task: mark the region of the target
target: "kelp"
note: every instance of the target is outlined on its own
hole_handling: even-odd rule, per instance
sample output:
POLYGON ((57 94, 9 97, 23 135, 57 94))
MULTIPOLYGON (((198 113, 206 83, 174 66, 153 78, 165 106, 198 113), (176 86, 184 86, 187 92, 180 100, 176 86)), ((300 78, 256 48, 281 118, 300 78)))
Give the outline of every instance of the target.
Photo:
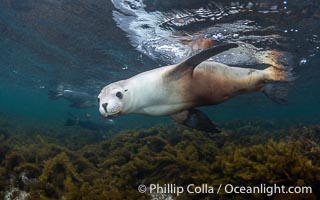
MULTIPOLYGON (((50 135, 37 132, 28 136, 7 131, 5 137, 0 137, 0 197, 1 199, 10 188, 17 188, 28 193, 30 199, 132 199, 151 199, 151 194, 140 194, 137 189, 140 184, 174 184, 185 187, 189 184, 201 185, 205 183, 216 188, 220 185, 231 184, 235 185, 252 186, 263 184, 268 185, 277 184, 287 186, 312 186, 313 194, 304 194, 304 198, 298 194, 291 194, 290 198, 304 199, 302 198, 315 199, 320 196, 320 128, 316 126, 302 126, 273 131, 264 129, 255 125, 248 124, 235 129, 227 129, 218 134, 207 133, 174 126, 158 126, 150 129, 126 131, 120 133, 109 139, 93 142, 89 139, 87 144, 79 148, 78 144, 70 144, 60 143, 61 138, 55 140, 54 130, 51 130, 50 135)), ((268 199, 267 194, 231 194, 221 191, 220 195, 214 194, 183 194, 178 197, 171 195, 174 199, 244 199, 251 198, 268 199)), ((65 136, 67 141, 72 139, 76 133, 72 132, 65 136)), ((283 194, 273 194, 272 199, 283 199, 283 194)), ((62 137, 61 133, 57 133, 58 137, 62 137)), ((82 137, 81 144, 86 140, 82 137)))

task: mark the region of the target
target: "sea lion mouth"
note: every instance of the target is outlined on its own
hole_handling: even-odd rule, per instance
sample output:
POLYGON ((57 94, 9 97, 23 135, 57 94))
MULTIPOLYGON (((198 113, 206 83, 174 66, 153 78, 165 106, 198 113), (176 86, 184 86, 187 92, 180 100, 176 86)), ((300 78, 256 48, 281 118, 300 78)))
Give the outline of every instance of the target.
POLYGON ((116 112, 108 114, 108 115, 104 117, 107 119, 111 119, 117 117, 120 113, 120 111, 116 111, 116 112))

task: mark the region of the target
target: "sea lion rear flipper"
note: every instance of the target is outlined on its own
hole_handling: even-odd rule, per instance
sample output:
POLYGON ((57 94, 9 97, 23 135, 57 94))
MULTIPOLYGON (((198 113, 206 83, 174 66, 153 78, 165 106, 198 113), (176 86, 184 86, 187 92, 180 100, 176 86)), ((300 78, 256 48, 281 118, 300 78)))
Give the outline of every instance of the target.
POLYGON ((193 69, 202 62, 208 59, 213 56, 228 50, 232 48, 234 48, 238 47, 238 44, 232 43, 227 43, 229 44, 224 44, 216 46, 212 48, 204 50, 197 54, 192 56, 178 64, 170 71, 168 72, 167 77, 175 77, 175 79, 180 76, 185 74, 185 73, 190 71, 190 75, 192 75, 193 69))
POLYGON ((180 124, 187 126, 187 127, 203 131, 208 132, 218 133, 221 132, 211 121, 207 115, 201 111, 196 109, 189 109, 191 110, 186 110, 176 114, 170 116, 173 120, 180 124))
POLYGON ((63 93, 62 92, 57 90, 58 91, 53 90, 49 90, 48 93, 48 95, 49 99, 54 100, 56 100, 63 97, 63 93))

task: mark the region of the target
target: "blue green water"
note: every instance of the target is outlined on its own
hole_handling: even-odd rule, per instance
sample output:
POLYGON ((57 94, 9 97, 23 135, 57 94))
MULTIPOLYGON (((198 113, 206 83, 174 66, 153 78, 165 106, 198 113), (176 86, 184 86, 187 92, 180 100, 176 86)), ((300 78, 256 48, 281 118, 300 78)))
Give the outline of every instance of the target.
MULTIPOLYGON (((51 101, 47 96, 48 90, 53 89, 59 84, 67 85, 72 89, 91 93, 96 96, 101 88, 114 81, 124 79, 143 71, 161 66, 161 62, 154 61, 132 47, 124 32, 117 27, 111 16, 111 12, 114 8, 111 2, 105 1, 85 2, 75 3, 71 1, 52 2, 46 1, 36 2, 29 1, 1 1, 0 28, 0 116, 15 119, 44 123, 63 124, 70 112, 78 115, 89 113, 95 117, 99 117, 98 110, 94 108, 82 109, 70 108, 66 100, 51 101)), ((298 121, 316 123, 320 120, 319 93, 319 63, 320 57, 318 49, 320 45, 316 30, 311 30, 312 34, 305 35, 304 27, 300 25, 292 28, 299 30, 299 35, 288 36, 295 44, 291 45, 297 59, 294 64, 296 79, 291 86, 288 105, 281 106, 274 103, 261 94, 251 94, 237 97, 224 104, 202 108, 214 121, 222 123, 234 120, 252 120, 257 119, 276 120, 296 123, 298 121), (302 65, 298 63, 302 58, 306 59, 306 63, 302 65), (313 42, 312 47, 302 44, 313 42)), ((130 128, 131 119, 136 120, 138 124, 149 120, 151 124, 171 121, 162 118, 158 119, 133 115, 115 119, 116 126, 130 128)), ((316 29, 319 21, 318 16, 308 16, 315 19, 309 21, 308 27, 316 29)), ((301 23, 305 19, 300 19, 301 23)))
MULTIPOLYGON (((0 0, 0 199, 27 199, 22 195, 28 195, 32 199, 152 199, 150 193, 140 194, 137 189, 140 184, 161 183, 171 183, 179 185, 210 183, 215 187, 229 183, 249 185, 278 183, 286 186, 301 185, 312 186, 314 193, 302 198, 319 199, 320 171, 320 89, 320 4, 318 0, 293 0, 283 1, 274 0, 240 1, 224 0, 189 0, 183 1, 157 0, 0 0), (266 63, 255 60, 257 55, 273 50, 287 56, 279 62, 292 70, 294 80, 288 84, 289 92, 287 105, 279 105, 262 93, 239 95, 221 104, 199 108, 223 131, 218 134, 192 130, 174 122, 168 117, 152 117, 134 114, 120 116, 108 121, 100 115, 97 104, 99 91, 106 85, 116 81, 129 78, 139 73, 162 66, 176 63, 202 50, 198 39, 210 40, 213 45, 232 42, 240 45, 243 49, 228 56, 222 53, 219 62, 242 67, 264 68, 266 63), (57 94, 64 90, 71 90, 82 94, 92 100, 89 107, 71 106, 74 102, 65 96, 57 98, 57 94)), ((185 194, 179 197, 168 195, 169 199, 247 199, 255 198, 270 199, 264 196, 234 194, 218 196, 185 194)), ((273 195, 274 199, 283 199, 282 195, 273 195)))

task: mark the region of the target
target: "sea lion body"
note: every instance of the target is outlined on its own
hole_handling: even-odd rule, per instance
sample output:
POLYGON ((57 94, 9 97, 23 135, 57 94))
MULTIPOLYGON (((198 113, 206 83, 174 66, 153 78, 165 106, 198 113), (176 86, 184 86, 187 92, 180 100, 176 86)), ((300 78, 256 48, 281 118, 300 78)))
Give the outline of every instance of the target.
POLYGON ((262 90, 264 83, 267 81, 269 72, 265 70, 258 70, 228 66, 217 62, 203 62, 195 68, 193 76, 183 76, 179 78, 174 82, 166 80, 166 75, 175 65, 158 68, 150 71, 145 72, 126 80, 130 102, 126 105, 121 113, 126 114, 133 113, 154 116, 164 116, 171 115, 183 110, 187 110, 193 107, 208 105, 213 105, 221 103, 234 96, 244 93, 253 92, 262 90))
POLYGON ((289 78, 287 72, 271 66, 263 70, 250 69, 246 68, 232 67, 216 62, 203 62, 212 55, 235 47, 235 45, 227 44, 201 52, 180 63, 159 68, 144 72, 128 79, 112 83, 103 88, 99 96, 99 111, 106 118, 120 115, 133 113, 154 116, 170 116, 176 121, 183 124, 188 120, 192 124, 190 127, 196 128, 200 122, 198 118, 203 121, 206 117, 203 113, 193 108, 208 105, 214 105, 223 102, 232 97, 240 94, 259 91, 270 92, 265 90, 268 83, 275 81, 285 81, 289 78))
POLYGON ((188 102, 193 102, 193 106, 214 105, 220 103, 230 98, 239 94, 250 92, 258 91, 262 89, 263 85, 266 81, 268 76, 268 71, 262 70, 246 69, 248 68, 230 67, 221 63, 213 62, 203 62, 197 66, 194 70, 193 76, 186 76, 181 79, 177 82, 177 88, 179 92, 184 98, 188 102))
POLYGON ((89 94, 86 92, 78 91, 67 89, 63 89, 63 86, 59 86, 56 90, 50 90, 48 94, 50 99, 54 100, 62 98, 70 102, 70 107, 79 108, 85 108, 96 107, 97 105, 96 96, 94 95, 89 94))

